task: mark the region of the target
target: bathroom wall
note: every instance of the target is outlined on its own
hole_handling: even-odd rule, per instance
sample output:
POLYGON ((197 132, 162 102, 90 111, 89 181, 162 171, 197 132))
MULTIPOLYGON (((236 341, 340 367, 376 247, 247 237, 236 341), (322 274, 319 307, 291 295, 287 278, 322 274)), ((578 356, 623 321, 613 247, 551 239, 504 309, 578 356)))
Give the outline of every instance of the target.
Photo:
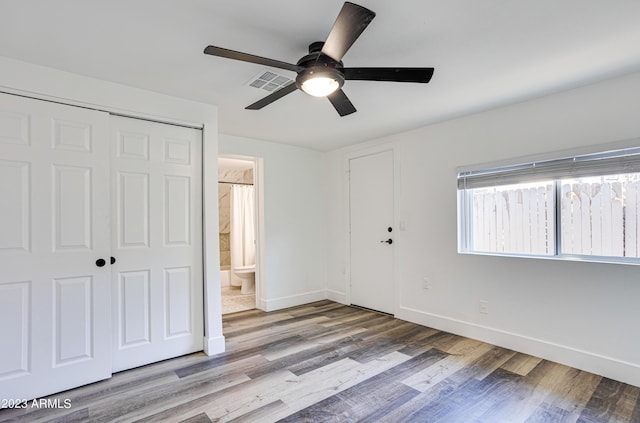
POLYGON ((231 193, 231 183, 238 183, 253 184, 253 169, 248 169, 244 170, 227 168, 220 164, 218 171, 219 221, 220 257, 220 270, 226 270, 230 269, 231 262, 230 255, 230 241, 231 193))

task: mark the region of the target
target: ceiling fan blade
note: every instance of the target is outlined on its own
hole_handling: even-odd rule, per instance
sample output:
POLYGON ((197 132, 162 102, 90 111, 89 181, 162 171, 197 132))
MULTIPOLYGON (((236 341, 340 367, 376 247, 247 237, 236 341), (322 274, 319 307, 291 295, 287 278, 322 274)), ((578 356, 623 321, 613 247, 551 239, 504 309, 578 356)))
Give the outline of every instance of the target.
POLYGON ((343 72, 346 80, 388 81, 399 82, 405 82, 428 83, 431 79, 435 68, 343 68, 343 72))
POLYGON ((326 40, 321 52, 339 63, 344 55, 360 35, 366 28, 375 16, 374 12, 363 7, 349 2, 345 2, 326 40))
POLYGON ((304 69, 303 67, 296 65, 276 60, 240 52, 210 45, 205 48, 204 53, 207 54, 231 59, 248 62, 273 67, 298 72, 304 69))
POLYGON ((336 110, 341 117, 342 117, 353 113, 357 111, 342 89, 338 89, 328 96, 329 100, 336 110))
POLYGON ((244 108, 246 109, 251 110, 258 110, 287 95, 297 90, 297 87, 295 83, 290 84, 276 91, 256 102, 244 108))

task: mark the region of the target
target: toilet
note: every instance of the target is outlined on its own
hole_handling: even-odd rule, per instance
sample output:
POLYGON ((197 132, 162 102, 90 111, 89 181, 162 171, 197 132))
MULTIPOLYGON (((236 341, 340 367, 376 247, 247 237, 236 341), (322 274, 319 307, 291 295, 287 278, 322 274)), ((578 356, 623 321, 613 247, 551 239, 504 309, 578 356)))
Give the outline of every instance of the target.
POLYGON ((255 292, 255 263, 254 265, 235 267, 233 270, 234 274, 241 279, 241 294, 250 294, 255 292))

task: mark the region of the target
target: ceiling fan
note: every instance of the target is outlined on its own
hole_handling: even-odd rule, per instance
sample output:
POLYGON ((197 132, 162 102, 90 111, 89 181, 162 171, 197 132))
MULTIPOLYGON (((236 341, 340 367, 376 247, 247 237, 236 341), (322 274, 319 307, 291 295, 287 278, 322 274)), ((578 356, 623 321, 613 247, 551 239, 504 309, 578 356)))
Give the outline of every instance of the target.
POLYGON ((342 58, 375 16, 374 12, 353 3, 345 2, 325 42, 315 42, 309 45, 309 53, 293 64, 236 51, 214 46, 207 46, 203 53, 211 55, 258 64, 297 72, 295 83, 289 84, 245 108, 252 110, 258 110, 287 95, 298 89, 316 97, 327 97, 341 117, 356 112, 355 108, 341 88, 346 80, 384 81, 402 82, 428 83, 434 72, 433 68, 380 67, 354 68, 347 68, 343 66, 342 58))

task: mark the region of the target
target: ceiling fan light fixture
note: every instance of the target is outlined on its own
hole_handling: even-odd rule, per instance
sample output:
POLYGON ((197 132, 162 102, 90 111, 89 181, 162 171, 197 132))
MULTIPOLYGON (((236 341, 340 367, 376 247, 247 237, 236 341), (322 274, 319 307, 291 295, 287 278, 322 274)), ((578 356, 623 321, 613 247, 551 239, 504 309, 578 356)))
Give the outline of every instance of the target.
POLYGON ((304 92, 310 95, 317 97, 325 97, 329 95, 341 87, 338 81, 332 78, 328 77, 316 77, 308 79, 302 83, 301 88, 304 92))
POLYGON ((344 77, 340 72, 335 69, 320 67, 315 67, 306 69, 299 73, 296 79, 296 84, 299 89, 312 96, 319 97, 326 97, 341 88, 344 83, 344 77))

